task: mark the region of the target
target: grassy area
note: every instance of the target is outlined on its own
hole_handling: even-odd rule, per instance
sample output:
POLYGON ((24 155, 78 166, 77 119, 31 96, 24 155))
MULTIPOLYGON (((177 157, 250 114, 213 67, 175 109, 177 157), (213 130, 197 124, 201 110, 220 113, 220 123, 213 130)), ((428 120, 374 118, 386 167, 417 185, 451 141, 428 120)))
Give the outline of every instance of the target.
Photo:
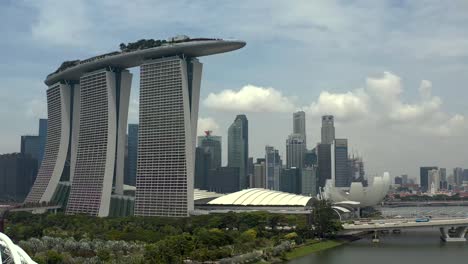
POLYGON ((332 240, 328 240, 326 241, 313 241, 306 244, 302 246, 300 246, 294 249, 290 252, 286 253, 286 258, 289 260, 305 256, 312 253, 324 250, 338 246, 344 243, 341 242, 332 240))

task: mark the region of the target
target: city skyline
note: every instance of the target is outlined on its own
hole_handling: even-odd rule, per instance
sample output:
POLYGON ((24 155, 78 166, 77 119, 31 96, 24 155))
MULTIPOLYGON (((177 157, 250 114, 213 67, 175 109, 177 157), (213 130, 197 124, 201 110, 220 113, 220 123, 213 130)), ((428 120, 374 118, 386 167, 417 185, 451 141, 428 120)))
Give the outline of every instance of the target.
MULTIPOLYGON (((145 37, 167 38, 178 32, 191 36, 234 36, 250 43, 242 54, 203 59, 206 65, 200 98, 200 130, 210 130, 223 138, 223 145, 227 146, 227 127, 235 115, 245 113, 250 120, 250 157, 263 157, 265 145, 272 145, 285 157, 284 139, 291 131, 291 113, 303 109, 306 113, 308 149, 320 140, 320 115, 334 114, 338 138, 349 138, 349 154, 357 152, 365 159, 367 174, 374 175, 387 170, 393 175, 407 174, 414 179, 419 176, 419 166, 434 165, 448 168, 467 167, 468 159, 466 108, 465 98, 468 92, 463 87, 468 82, 465 44, 468 39, 467 29, 459 26, 468 20, 466 16, 467 4, 462 2, 443 6, 435 1, 411 3, 402 1, 397 3, 362 1, 348 5, 328 1, 311 4, 292 4, 272 3, 268 8, 276 19, 261 25, 255 25, 255 19, 270 21, 254 10, 263 6, 242 1, 236 6, 228 4, 215 5, 211 2, 180 9, 181 2, 161 3, 157 6, 144 2, 135 9, 128 7, 129 3, 91 5, 83 1, 76 1, 77 11, 72 18, 55 14, 67 14, 68 4, 49 1, 38 3, 10 1, 2 4, 1 13, 5 23, 4 32, 11 37, 0 43, 5 66, 0 74, 1 110, 0 122, 11 125, 1 128, 0 153, 19 151, 18 135, 33 134, 36 129, 36 118, 46 116, 44 76, 55 68, 65 58, 85 58, 117 49, 118 43, 145 37), (92 13, 94 9, 103 11, 111 17, 113 12, 126 14, 117 21, 107 20, 100 27, 93 27, 99 19, 92 13), (190 18, 190 27, 182 26, 190 13, 199 11, 209 5, 217 11, 200 18, 190 18), (169 11, 173 9, 182 10, 179 14, 163 20, 153 13, 169 11), (241 14, 254 20, 237 20, 241 14), (438 151, 427 151, 427 142, 438 151), (140 21, 131 16, 137 13, 141 15, 140 21), (119 12, 126 8, 134 12, 119 12), (214 23, 216 27, 205 27, 214 23)), ((130 104, 129 123, 138 123, 138 78, 134 78, 130 104)), ((225 146, 223 150, 223 161, 227 158, 225 146)), ((138 71, 131 71, 135 77, 138 71)))

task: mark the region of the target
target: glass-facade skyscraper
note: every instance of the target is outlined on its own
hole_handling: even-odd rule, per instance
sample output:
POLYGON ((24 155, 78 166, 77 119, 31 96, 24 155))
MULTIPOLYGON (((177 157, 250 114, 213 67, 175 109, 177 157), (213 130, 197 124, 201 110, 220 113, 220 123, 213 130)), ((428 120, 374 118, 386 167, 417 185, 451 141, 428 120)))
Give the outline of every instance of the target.
POLYGON ((248 121, 246 115, 237 115, 234 121, 231 125, 228 130, 228 167, 235 167, 239 168, 239 190, 243 189, 248 188, 249 183, 248 178, 248 150, 249 146, 248 139, 248 121))
POLYGON ((338 187, 349 187, 351 182, 350 178, 351 178, 348 160, 348 144, 347 139, 335 139, 332 148, 333 153, 334 157, 334 164, 331 165, 334 166, 335 186, 338 187))
POLYGON ((205 136, 199 136, 198 139, 198 147, 202 148, 205 152, 210 153, 210 168, 208 169, 215 169, 221 167, 221 163, 222 159, 221 154, 222 153, 221 136, 217 136, 211 135, 211 131, 207 131, 205 136))
POLYGON ((266 146, 265 149, 265 157, 266 173, 265 171, 266 177, 266 188, 269 189, 275 190, 279 190, 279 179, 281 171, 282 165, 282 161, 278 150, 271 146, 266 146))

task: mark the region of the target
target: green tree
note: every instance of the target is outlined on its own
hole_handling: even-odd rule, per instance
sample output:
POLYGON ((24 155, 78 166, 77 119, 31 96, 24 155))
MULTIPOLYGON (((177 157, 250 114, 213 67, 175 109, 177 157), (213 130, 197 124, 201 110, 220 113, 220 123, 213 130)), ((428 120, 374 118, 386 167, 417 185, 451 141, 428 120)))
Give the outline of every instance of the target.
POLYGON ((342 228, 340 222, 337 218, 337 213, 332 209, 332 205, 330 201, 326 200, 317 200, 314 201, 312 213, 314 229, 317 235, 322 238, 335 235, 334 234, 342 228))

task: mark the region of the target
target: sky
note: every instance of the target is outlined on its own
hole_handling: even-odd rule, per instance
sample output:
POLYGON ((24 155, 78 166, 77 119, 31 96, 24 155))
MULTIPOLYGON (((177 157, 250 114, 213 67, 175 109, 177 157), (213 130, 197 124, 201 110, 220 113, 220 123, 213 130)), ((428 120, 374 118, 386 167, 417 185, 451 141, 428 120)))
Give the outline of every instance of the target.
MULTIPOLYGON (((37 134, 39 119, 47 116, 45 77, 59 66, 64 60, 83 59, 118 49, 120 43, 126 43, 145 38, 164 39, 181 34, 197 37, 233 38, 247 41, 245 48, 233 52, 199 58, 204 65, 201 92, 198 131, 210 130, 223 137, 223 161, 227 159, 227 130, 237 114, 246 114, 249 121, 249 152, 255 159, 264 156, 265 145, 276 146, 285 161, 285 140, 292 131, 292 112, 299 110, 305 111, 308 149, 320 141, 320 116, 326 114, 335 115, 336 137, 349 139, 349 152, 363 157, 368 175, 378 175, 387 170, 392 175, 409 174, 410 178, 418 178, 420 166, 431 165, 448 168, 449 174, 454 167, 468 167, 468 1, 406 0, 379 1, 371 0, 223 1, 87 0, 1 0, 0 6, 0 153, 19 152, 20 135, 37 134)), ((139 68, 132 68, 133 80, 130 103, 129 122, 138 123, 139 68)))

